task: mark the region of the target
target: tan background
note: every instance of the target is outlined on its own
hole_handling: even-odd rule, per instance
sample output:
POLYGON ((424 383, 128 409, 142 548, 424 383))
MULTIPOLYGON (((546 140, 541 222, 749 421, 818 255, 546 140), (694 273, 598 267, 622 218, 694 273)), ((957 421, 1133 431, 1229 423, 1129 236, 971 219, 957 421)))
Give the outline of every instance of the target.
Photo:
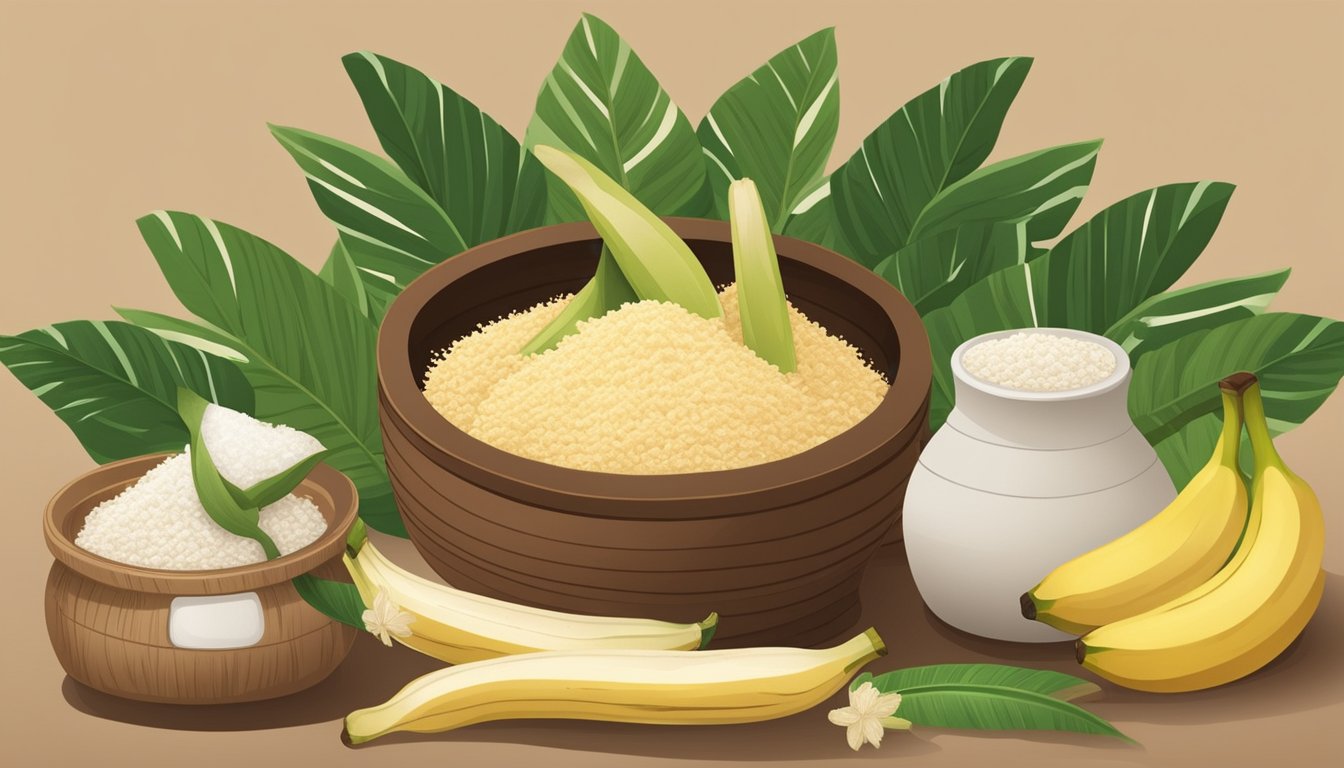
MULTIPOLYGON (((777 51, 822 26, 838 27, 843 109, 835 161, 905 100, 969 62, 1019 53, 1037 58, 992 159, 1074 139, 1107 138, 1080 220, 1127 194, 1164 182, 1219 178, 1239 185, 1219 232, 1187 282, 1294 267, 1276 308, 1344 317, 1344 269, 1338 231, 1344 194, 1344 6, 1337 2, 1028 3, 874 2, 373 2, 89 2, 0 3, 0 137, 5 155, 0 187, 0 332, 17 332, 63 319, 111 317, 110 304, 180 313, 132 224, 144 212, 168 206, 220 218, 261 234, 316 267, 334 233, 313 204, 299 172, 265 130, 266 121, 300 126, 377 148, 338 57, 361 47, 392 55, 444 80, 521 136, 538 87, 582 9, 596 12, 627 38, 694 122, 721 91, 777 51)), ((363 752, 347 752, 335 740, 341 711, 376 699, 425 666, 414 656, 363 644, 335 678, 305 698, 249 709, 175 714, 101 699, 66 681, 45 643, 40 587, 50 560, 41 543, 38 513, 49 494, 92 464, 62 424, 8 375, 0 375, 0 473, 9 525, 0 545, 0 583, 6 584, 0 738, 13 765, 349 764, 584 765, 680 764, 680 760, 823 763, 851 758, 839 732, 812 713, 780 723, 719 729, 678 730, 558 723, 487 726, 436 740, 396 743, 363 752), (250 733, 197 732, 259 727, 250 733)), ((1160 699, 1107 692, 1090 705, 1145 744, 1143 749, 1113 747, 1092 739, 939 733, 897 734, 862 758, 929 765, 1156 764, 1318 764, 1331 754, 1329 732, 1344 714, 1337 653, 1344 614, 1336 575, 1321 614, 1289 656, 1251 680, 1211 693, 1160 699)), ((887 552, 867 582, 867 611, 895 651, 882 668, 960 659, 1003 658, 1068 668, 1066 648, 1016 649, 960 636, 932 623, 912 595, 898 553, 887 552)), ((1306 426, 1279 441, 1286 458, 1317 487, 1329 517, 1328 569, 1344 572, 1344 485, 1337 444, 1344 421, 1344 397, 1336 396, 1306 426)))

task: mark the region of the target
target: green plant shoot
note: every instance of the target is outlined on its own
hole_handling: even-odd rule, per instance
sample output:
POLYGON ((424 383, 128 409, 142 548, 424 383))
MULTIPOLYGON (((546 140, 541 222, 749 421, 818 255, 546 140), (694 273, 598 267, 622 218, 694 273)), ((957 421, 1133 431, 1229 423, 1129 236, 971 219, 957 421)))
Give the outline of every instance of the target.
POLYGON ((796 356, 787 303, 769 224, 755 183, 749 179, 738 179, 729 185, 728 198, 734 265, 744 343, 759 356, 785 373, 796 371, 796 356))
POLYGON ((707 318, 722 317, 722 311, 712 282, 691 250, 668 226, 629 192, 591 163, 575 154, 540 144, 533 151, 542 164, 573 191, 606 244, 620 269, 640 299, 673 302, 696 314, 707 318))

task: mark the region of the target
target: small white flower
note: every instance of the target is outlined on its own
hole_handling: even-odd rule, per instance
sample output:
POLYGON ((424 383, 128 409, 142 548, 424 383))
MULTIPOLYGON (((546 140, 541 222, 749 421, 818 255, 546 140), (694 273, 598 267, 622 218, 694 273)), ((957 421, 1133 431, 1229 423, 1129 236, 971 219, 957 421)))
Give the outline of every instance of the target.
POLYGON ((853 750, 859 750, 865 741, 879 748, 885 730, 881 720, 893 716, 901 703, 901 696, 898 692, 884 695, 869 682, 865 682, 856 689, 850 691, 849 706, 832 710, 828 713, 828 718, 831 723, 847 728, 847 742, 853 750))
POLYGON ((392 646, 391 636, 406 637, 411 635, 410 624, 415 620, 411 614, 403 611, 390 599, 385 590, 380 590, 375 597, 371 609, 366 609, 362 615, 366 630, 378 637, 384 645, 392 646))

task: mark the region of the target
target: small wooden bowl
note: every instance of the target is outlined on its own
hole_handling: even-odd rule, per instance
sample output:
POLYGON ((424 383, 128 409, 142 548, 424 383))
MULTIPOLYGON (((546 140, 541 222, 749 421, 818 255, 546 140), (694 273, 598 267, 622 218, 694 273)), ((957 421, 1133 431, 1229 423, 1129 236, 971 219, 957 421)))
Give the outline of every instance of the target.
POLYGON ((300 691, 325 679, 344 659, 355 639, 356 631, 317 612, 298 595, 289 579, 307 573, 338 579, 345 575, 341 560, 345 537, 356 516, 357 494, 349 478, 324 464, 315 468, 294 493, 311 498, 328 522, 327 530, 313 543, 283 558, 239 567, 205 571, 161 570, 120 563, 86 551, 73 543, 89 512, 101 502, 114 497, 171 454, 156 454, 104 464, 70 482, 51 499, 45 510, 43 530, 48 549, 56 556, 46 586, 46 622, 52 646, 63 668, 75 680, 109 694, 137 700, 179 704, 217 704, 269 699, 300 691), (254 637, 240 637, 252 628, 254 637))
MULTIPOLYGON (((438 415, 420 390, 431 356, 483 323, 582 286, 593 273, 602 244, 591 224, 581 223, 539 228, 478 246, 426 271, 392 303, 381 326, 377 353, 384 448, 395 497, 412 540, 435 572, 457 587, 512 601, 572 612, 697 621, 714 609, 722 618, 715 645, 818 645, 848 631, 859 615, 858 588, 865 567, 898 517, 904 490, 924 437, 931 377, 930 347, 918 313, 896 289, 864 267, 819 246, 782 236, 775 239, 783 282, 793 303, 815 321, 854 344, 892 383, 875 412, 844 433, 808 451, 774 462, 727 471, 641 476, 572 470, 513 455, 477 440, 438 415)), ((726 221, 668 219, 718 285, 733 280, 731 237, 726 221)))

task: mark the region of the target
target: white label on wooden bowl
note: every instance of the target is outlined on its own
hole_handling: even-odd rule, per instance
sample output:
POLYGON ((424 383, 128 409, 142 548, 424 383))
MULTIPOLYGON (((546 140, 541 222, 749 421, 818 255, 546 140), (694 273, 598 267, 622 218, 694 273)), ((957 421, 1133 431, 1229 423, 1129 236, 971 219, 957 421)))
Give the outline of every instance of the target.
POLYGON ((260 642, 264 629, 264 617, 260 599, 255 592, 226 595, 178 597, 171 601, 169 620, 169 637, 173 646, 190 649, 228 649, 248 647, 260 642))

